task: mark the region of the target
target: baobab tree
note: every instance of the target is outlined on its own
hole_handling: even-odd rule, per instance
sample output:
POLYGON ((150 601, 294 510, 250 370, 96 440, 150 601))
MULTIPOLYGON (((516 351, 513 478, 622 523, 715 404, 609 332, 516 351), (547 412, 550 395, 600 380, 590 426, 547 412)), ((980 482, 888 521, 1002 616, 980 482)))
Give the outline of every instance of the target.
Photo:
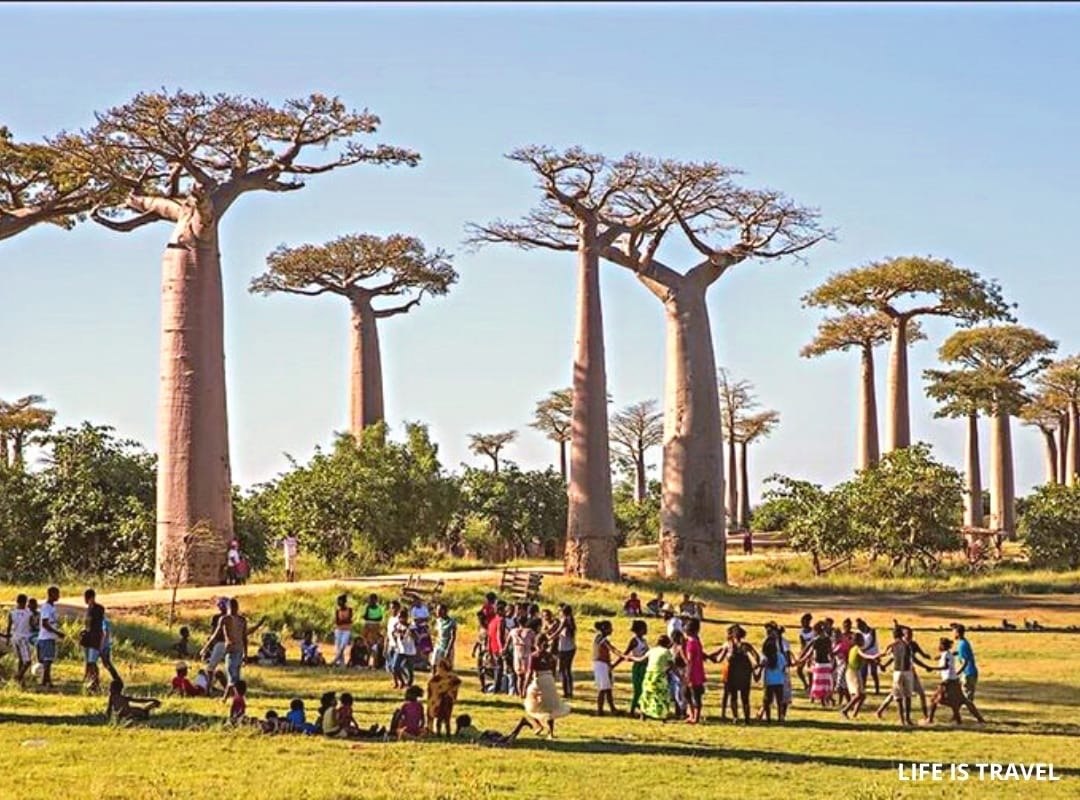
POLYGON ((642 177, 642 159, 632 155, 615 161, 576 147, 560 152, 544 146, 530 146, 513 151, 507 158, 530 169, 538 180, 541 202, 518 222, 495 221, 485 225, 468 225, 469 241, 474 246, 500 242, 522 248, 574 252, 577 256, 576 332, 573 355, 571 444, 565 573, 602 581, 618 581, 619 575, 611 483, 605 352, 599 276, 601 253, 625 233, 640 230, 651 221, 652 215, 635 215, 623 204, 624 193, 642 177))
POLYGON ((822 284, 803 297, 803 305, 847 311, 875 312, 885 314, 890 320, 890 357, 887 377, 886 452, 906 447, 911 443, 908 377, 908 350, 911 321, 922 316, 949 317, 966 326, 994 320, 1012 321, 1012 316, 997 283, 983 278, 973 271, 955 266, 951 261, 926 257, 899 257, 875 262, 832 275, 822 284))
POLYGON ((469 434, 470 443, 469 448, 474 454, 487 456, 493 460, 493 473, 498 474, 500 465, 499 456, 503 448, 515 439, 518 434, 515 430, 491 434, 469 434))
POLYGON ((261 294, 284 293, 313 296, 331 293, 346 298, 350 305, 350 430, 358 443, 364 428, 384 420, 383 378, 378 324, 379 320, 407 313, 420 304, 423 296, 444 296, 458 277, 446 252, 440 249, 428 252, 421 241, 411 236, 395 234, 385 238, 364 234, 341 236, 323 245, 279 246, 267 257, 268 271, 252 280, 248 291, 261 294), (396 304, 375 308, 386 299, 393 299, 396 304))
POLYGON ((1058 407, 1064 416, 1059 428, 1059 465, 1060 481, 1070 486, 1076 485, 1080 471, 1080 356, 1074 355, 1052 363, 1037 379, 1037 384, 1048 404, 1058 407))
MULTIPOLYGON (((876 465, 880 456, 875 373, 874 348, 890 340, 892 323, 887 315, 876 312, 851 312, 837 317, 828 318, 819 323, 816 337, 799 352, 803 358, 814 358, 833 352, 845 352, 856 347, 860 353, 861 367, 860 374, 858 436, 856 469, 861 471, 876 465)), ((909 343, 926 338, 918 322, 913 320, 907 327, 907 339, 909 343)))
POLYGON ((737 425, 734 438, 738 445, 738 460, 737 501, 736 505, 735 526, 738 530, 748 530, 750 518, 748 448, 754 442, 769 436, 779 424, 780 416, 776 410, 768 410, 741 418, 737 425))
POLYGON ((51 224, 69 230, 95 201, 98 188, 86 172, 76 168, 64 158, 62 153, 44 144, 16 142, 8 128, 0 125, 0 240, 13 237, 39 224, 51 224))
POLYGON ((965 472, 964 525, 974 528, 983 528, 983 504, 978 420, 980 413, 992 413, 996 391, 996 377, 984 371, 972 370, 926 370, 924 376, 928 382, 926 389, 927 394, 941 404, 934 416, 940 418, 964 418, 967 424, 967 433, 965 443, 965 472))
POLYGON ((183 582, 205 584, 219 581, 227 541, 232 533, 231 486, 226 410, 223 309, 219 233, 224 215, 241 196, 253 192, 288 193, 304 188, 303 178, 358 164, 416 164, 420 156, 409 150, 385 145, 365 146, 360 138, 375 132, 381 120, 372 113, 351 111, 338 99, 316 94, 276 106, 256 98, 181 92, 141 93, 128 103, 96 115, 96 125, 77 134, 62 134, 50 143, 80 169, 108 188, 91 217, 109 229, 125 232, 162 221, 173 228, 162 257, 161 384, 158 414, 157 584, 165 583, 161 568, 170 550, 182 547, 184 537, 201 521, 214 532, 206 546, 192 553, 183 582), (313 163, 303 159, 312 150, 330 154, 313 163))
POLYGON ((939 356, 943 362, 960 365, 979 374, 992 390, 991 408, 990 467, 991 511, 992 527, 1011 536, 1015 531, 1015 489, 1011 435, 1011 416, 1017 414, 1025 399, 1022 382, 1050 364, 1048 355, 1056 349, 1057 343, 1035 330, 1017 325, 1001 325, 962 330, 953 334, 940 347, 939 356))
POLYGON ((658 411, 657 400, 648 400, 629 405, 614 415, 611 421, 612 444, 620 461, 630 468, 635 478, 635 501, 639 503, 643 502, 647 493, 645 454, 649 450, 663 444, 663 414, 658 411))
POLYGON ((534 412, 533 421, 529 423, 531 427, 544 433, 548 439, 558 444, 560 472, 564 481, 568 479, 567 453, 566 446, 571 439, 572 429, 572 388, 551 391, 547 397, 537 402, 534 412))
POLYGON ((723 435, 727 448, 727 463, 725 487, 725 507, 729 523, 735 526, 738 513, 737 460, 737 443, 739 427, 751 409, 756 408, 759 404, 754 394, 751 382, 745 379, 735 380, 725 368, 719 368, 717 385, 719 397, 723 435))
POLYGON ((819 212, 799 205, 776 191, 744 188, 735 181, 739 171, 712 162, 690 163, 641 159, 640 175, 622 202, 642 224, 602 251, 603 258, 628 269, 664 306, 666 325, 665 419, 659 560, 659 571, 663 576, 726 581, 723 440, 711 325, 706 300, 708 289, 735 265, 751 259, 773 260, 801 253, 831 235, 819 225, 819 212), (659 259, 659 249, 671 231, 681 235, 700 258, 681 272, 659 259))
POLYGON ((0 400, 0 464, 20 466, 24 463, 24 450, 34 434, 48 430, 52 425, 56 414, 54 410, 42 407, 46 399, 40 395, 29 395, 10 402, 0 400))
POLYGON ((1062 423, 1061 409, 1047 395, 1034 395, 1020 409, 1018 415, 1024 425, 1038 429, 1043 438, 1046 484, 1051 485, 1060 483, 1060 466, 1057 435, 1062 423))

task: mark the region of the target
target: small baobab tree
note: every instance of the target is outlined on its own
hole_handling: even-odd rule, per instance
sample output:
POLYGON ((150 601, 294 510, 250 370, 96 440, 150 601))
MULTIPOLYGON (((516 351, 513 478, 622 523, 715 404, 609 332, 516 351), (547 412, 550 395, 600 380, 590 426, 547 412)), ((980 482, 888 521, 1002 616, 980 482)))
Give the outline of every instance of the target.
POLYGON ((534 410, 533 421, 529 423, 531 427, 545 434, 547 438, 558 445, 560 473, 565 483, 568 477, 567 451, 566 446, 571 439, 572 395, 572 388, 551 391, 547 397, 537 402, 534 410))
POLYGON ((803 297, 803 305, 835 309, 839 311, 878 312, 890 319, 890 357, 887 377, 886 452, 911 445, 908 375, 908 346, 911 342, 910 325, 916 318, 926 316, 948 317, 968 326, 992 320, 1013 320, 997 283, 983 278, 973 271, 955 266, 951 261, 926 257, 902 257, 885 259, 832 275, 826 281, 803 297))
POLYGON ((617 459, 633 473, 635 481, 635 502, 640 503, 645 500, 647 492, 647 482, 645 456, 647 451, 663 444, 663 414, 658 409, 658 403, 654 400, 648 400, 629 405, 615 414, 611 421, 611 431, 612 443, 617 459))
POLYGON ((315 94, 275 106, 263 100, 231 95, 164 91, 138 94, 130 102, 96 115, 96 125, 77 134, 61 134, 49 143, 65 157, 106 188, 91 217, 112 231, 127 232, 161 221, 172 227, 162 260, 161 375, 158 415, 157 585, 166 583, 161 566, 172 545, 201 522, 215 532, 212 545, 192 551, 186 580, 193 583, 216 583, 233 525, 224 361, 224 324, 219 232, 223 218, 241 196, 255 192, 290 193, 304 188, 304 178, 359 164, 416 164, 420 156, 411 151, 386 145, 366 146, 360 140, 376 131, 381 120, 367 111, 350 111, 339 99, 315 94), (311 150, 325 154, 314 162, 305 160, 311 150))
POLYGON ((1043 438, 1044 450, 1045 482, 1048 486, 1060 483, 1060 465, 1057 436, 1062 423, 1061 408, 1048 396, 1040 394, 1031 397, 1020 409, 1018 416, 1025 425, 1038 429, 1043 438))
POLYGON ((797 255, 831 235, 820 226, 818 211, 797 204, 777 191, 746 188, 737 182, 739 171, 713 162, 693 163, 639 158, 638 175, 621 201, 632 219, 644 221, 602 252, 605 259, 632 271, 640 282, 664 305, 666 337, 664 412, 665 416, 659 561, 662 576, 726 581, 723 440, 716 363, 706 298, 709 288, 734 266, 748 260, 774 260, 797 255), (661 259, 660 250, 670 234, 682 237, 699 259, 681 271, 661 259))
POLYGON ((737 424, 734 438, 738 445, 738 470, 736 514, 734 520, 736 529, 745 530, 749 528, 750 516, 749 483, 748 449, 751 444, 769 436, 779 424, 780 416, 774 409, 742 417, 737 424))
POLYGON ((737 525, 738 509, 738 475, 737 456, 739 427, 751 410, 760 405, 754 394, 752 382, 745 380, 735 380, 726 368, 719 368, 718 373, 718 389, 723 437, 727 450, 727 461, 725 475, 725 508, 730 525, 737 525))
POLYGON ((44 144, 17 142, 7 127, 0 126, 0 240, 13 237, 37 225, 46 223, 68 229, 89 210, 96 198, 97 187, 86 172, 76 168, 64 158, 61 152, 44 144))
MULTIPOLYGON (((876 347, 890 340, 891 322, 888 316, 879 312, 850 312, 837 317, 827 318, 820 323, 815 338, 800 351, 801 357, 814 358, 833 352, 845 352, 851 349, 859 349, 861 363, 860 372, 857 469, 864 470, 876 465, 880 457, 874 353, 876 347)), ((913 320, 907 327, 907 342, 925 339, 918 322, 913 320)))
POLYGON ((1011 536, 1015 531, 1015 486, 1011 434, 1011 416, 1017 414, 1026 399, 1022 382, 1050 364, 1049 356, 1058 344, 1035 330, 1017 325, 1001 325, 957 331, 940 346, 939 356, 943 362, 958 365, 978 373, 991 389, 990 483, 992 527, 1011 536))
POLYGON ((498 474, 500 465, 499 457, 503 448, 517 438, 517 431, 508 431, 492 434, 469 434, 470 443, 469 448, 474 454, 486 456, 492 459, 494 473, 498 474))
POLYGON ((511 152, 507 158, 530 169, 538 180, 541 202, 518 222, 495 221, 485 225, 469 225, 469 242, 475 246, 499 242, 522 248, 577 253, 576 331, 573 357, 571 430, 565 570, 569 575, 605 581, 619 580, 617 545, 611 483, 605 352, 599 276, 601 253, 626 232, 639 230, 650 219, 633 215, 622 202, 625 191, 638 181, 642 172, 640 159, 632 155, 615 161, 574 147, 561 152, 546 146, 529 146, 511 152))
POLYGON ((1059 436, 1059 481, 1073 487, 1077 483, 1080 468, 1080 356, 1074 355, 1052 363, 1037 379, 1037 385, 1046 403, 1061 410, 1062 419, 1058 426, 1059 436))
POLYGON ((407 313, 420 304, 423 296, 444 296, 457 278, 448 254, 440 249, 429 252, 417 238, 398 234, 382 237, 364 234, 345 235, 322 245, 279 246, 267 257, 268 271, 252 280, 248 291, 261 294, 284 293, 313 296, 331 293, 346 298, 350 305, 350 431, 359 443, 363 429, 384 419, 382 364, 378 324, 379 320, 407 313), (387 300, 395 301, 391 306, 374 307, 387 300))
POLYGON ((923 373, 928 382, 926 389, 928 395, 941 404, 934 415, 939 418, 962 418, 966 420, 965 465, 964 525, 974 528, 982 528, 984 520, 978 421, 980 413, 992 413, 994 397, 997 389, 995 376, 981 370, 928 370, 923 373))
POLYGON ((52 426, 56 414, 54 410, 42 407, 46 399, 40 395, 29 395, 10 402, 0 401, 0 464, 21 466, 24 462, 25 447, 32 442, 35 434, 46 431, 52 426))

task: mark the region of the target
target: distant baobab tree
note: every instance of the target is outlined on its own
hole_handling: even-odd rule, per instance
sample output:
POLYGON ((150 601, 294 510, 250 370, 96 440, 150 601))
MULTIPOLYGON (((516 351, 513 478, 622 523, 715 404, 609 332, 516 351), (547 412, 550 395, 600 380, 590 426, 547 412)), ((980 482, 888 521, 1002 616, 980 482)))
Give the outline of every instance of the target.
POLYGON ((500 464, 499 457, 502 449, 517 437, 517 431, 508 431, 494 434, 469 434, 470 443, 469 448, 474 454, 487 456, 492 459, 494 473, 498 475, 500 464))
POLYGON ((1043 438, 1044 448, 1045 482, 1048 485, 1060 484, 1059 476, 1060 466, 1057 436, 1062 423, 1061 409, 1047 395, 1037 395, 1032 397, 1021 407, 1018 415, 1024 425, 1038 429, 1043 438))
POLYGON ((629 405, 614 415, 611 422, 612 443, 619 459, 632 469, 635 481, 635 501, 639 503, 644 501, 647 491, 645 455, 648 450, 663 444, 663 414, 658 409, 658 403, 654 400, 647 400, 629 405))
POLYGON ((887 377, 886 452, 907 447, 911 444, 908 375, 908 346, 912 340, 910 333, 911 321, 922 316, 950 317, 967 326, 994 320, 1012 321, 1010 306, 1003 300, 998 283, 983 278, 973 271, 955 266, 951 261, 926 257, 901 257, 886 259, 831 275, 826 281, 803 297, 803 305, 835 309, 839 311, 875 312, 886 315, 890 321, 890 359, 887 377))
POLYGON ((285 293, 314 296, 330 293, 345 297, 350 302, 350 431, 358 443, 364 428, 385 419, 378 321, 408 312, 419 304, 424 295, 444 296, 458 277, 446 252, 440 249, 430 252, 414 237, 396 234, 384 238, 363 234, 341 236, 323 245, 280 246, 267 257, 268 271, 252 280, 249 291, 260 294, 285 293), (396 299, 397 305, 375 307, 374 302, 396 299))
POLYGON ((736 513, 734 519, 736 530, 749 530, 750 516, 748 449, 750 444, 769 436, 779 424, 781 414, 773 409, 742 417, 737 424, 735 439, 738 445, 738 471, 736 513))
POLYGON ((217 583, 233 528, 224 359, 224 329, 219 230, 224 216, 241 197, 252 192, 291 193, 304 188, 304 178, 359 164, 415 165, 420 157, 413 151, 387 145, 365 146, 360 139, 376 132, 381 120, 371 112, 350 110, 339 99, 317 94, 274 105, 260 99, 224 94, 211 95, 181 91, 138 94, 126 104, 95 115, 97 124, 77 134, 62 134, 49 142, 63 158, 106 188, 91 217, 111 230, 126 232, 161 221, 172 226, 162 259, 161 386, 158 414, 157 585, 165 585, 162 564, 167 554, 182 550, 183 537, 201 523, 213 531, 205 546, 191 551, 187 583, 217 583), (324 155, 318 162, 304 160, 311 150, 324 155))
POLYGON ((748 415, 750 410, 757 407, 759 403, 754 394, 752 382, 744 379, 735 380, 727 369, 721 367, 718 371, 718 389, 724 442, 727 448, 727 461, 725 473, 725 507, 728 519, 732 525, 737 525, 738 507, 738 488, 737 445, 739 426, 748 415))
POLYGON ((1074 355, 1052 363, 1036 380, 1037 385, 1048 403, 1059 408, 1062 417, 1058 427, 1059 443, 1059 481, 1070 486, 1076 485, 1080 471, 1080 356, 1074 355))
POLYGON ((571 439, 572 423, 572 388, 551 391, 547 397, 537 402, 530 427, 540 431, 549 439, 558 445, 560 472, 564 481, 568 479, 567 451, 566 446, 571 439))
POLYGON ((0 400, 0 465, 22 465, 24 461, 24 450, 34 434, 48 430, 52 425, 56 414, 54 410, 42 407, 46 399, 40 395, 29 395, 10 402, 0 400))

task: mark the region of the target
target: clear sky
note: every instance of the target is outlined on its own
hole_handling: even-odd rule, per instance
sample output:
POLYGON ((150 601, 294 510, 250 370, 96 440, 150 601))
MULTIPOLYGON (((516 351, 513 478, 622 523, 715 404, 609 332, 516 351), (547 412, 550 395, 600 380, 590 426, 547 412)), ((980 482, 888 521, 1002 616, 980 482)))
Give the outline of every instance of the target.
MULTIPOLYGON (((857 357, 840 354, 809 362, 797 356, 821 315, 800 308, 799 296, 833 271, 894 254, 945 256, 1000 280, 1022 321, 1060 340, 1063 354, 1080 350, 1075 247, 1080 116, 1080 7, 1065 5, 680 5, 658 5, 32 5, 0 5, 0 121, 26 140, 93 123, 92 113, 159 87, 242 93, 275 101, 320 90, 382 116, 381 140, 418 149, 425 160, 416 170, 360 167, 312 179, 303 192, 243 198, 222 227, 229 406, 234 480, 245 485, 271 477, 346 426, 347 310, 338 298, 254 297, 245 288, 278 243, 320 242, 345 232, 409 232, 456 252, 461 280, 450 295, 383 324, 388 420, 429 422, 446 464, 479 463, 466 448, 466 433, 517 428, 522 434, 506 455, 527 467, 551 464, 555 447, 526 426, 536 399, 569 382, 573 323, 573 255, 493 248, 474 254, 461 251, 464 223, 523 213, 536 199, 530 174, 500 156, 521 144, 579 145, 615 156, 631 150, 671 158, 715 160, 745 169, 747 184, 777 188, 822 211, 839 240, 813 249, 806 263, 746 263, 714 285, 710 302, 718 362, 755 383, 763 404, 781 411, 780 430, 752 452, 752 480, 779 471, 829 483, 845 478, 854 463, 857 357)), ((87 224, 70 233, 43 227, 0 244, 0 398, 42 392, 66 425, 92 418, 153 447, 158 364, 159 256, 169 231, 164 224, 122 236, 87 224)), ((661 395, 663 333, 661 307, 630 275, 608 264, 603 279, 610 390, 618 405, 661 395)), ((952 464, 961 465, 963 423, 934 420, 919 377, 952 326, 930 321, 930 340, 912 349, 912 431, 952 464)), ((1041 481, 1040 436, 1022 429, 1015 433, 1019 490, 1041 481)))

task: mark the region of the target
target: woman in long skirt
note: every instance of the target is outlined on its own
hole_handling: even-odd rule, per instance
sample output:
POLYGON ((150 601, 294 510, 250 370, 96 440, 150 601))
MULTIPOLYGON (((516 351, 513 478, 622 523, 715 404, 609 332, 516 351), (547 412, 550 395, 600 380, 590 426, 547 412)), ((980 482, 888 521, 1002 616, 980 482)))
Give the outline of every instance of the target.
POLYGON ((673 667, 674 657, 671 651, 672 641, 665 635, 660 635, 656 645, 640 656, 631 654, 626 657, 634 662, 635 668, 639 662, 644 665, 641 699, 639 705, 643 719, 649 718, 664 721, 672 714, 672 699, 669 681, 669 675, 673 667))
POLYGON ((557 668, 557 658, 552 652, 552 644, 543 633, 537 638, 536 648, 530 662, 524 699, 524 717, 518 727, 518 731, 526 725, 534 726, 541 735, 546 729, 552 738, 555 734, 555 720, 571 714, 571 706, 562 699, 555 681, 555 672, 557 668))

